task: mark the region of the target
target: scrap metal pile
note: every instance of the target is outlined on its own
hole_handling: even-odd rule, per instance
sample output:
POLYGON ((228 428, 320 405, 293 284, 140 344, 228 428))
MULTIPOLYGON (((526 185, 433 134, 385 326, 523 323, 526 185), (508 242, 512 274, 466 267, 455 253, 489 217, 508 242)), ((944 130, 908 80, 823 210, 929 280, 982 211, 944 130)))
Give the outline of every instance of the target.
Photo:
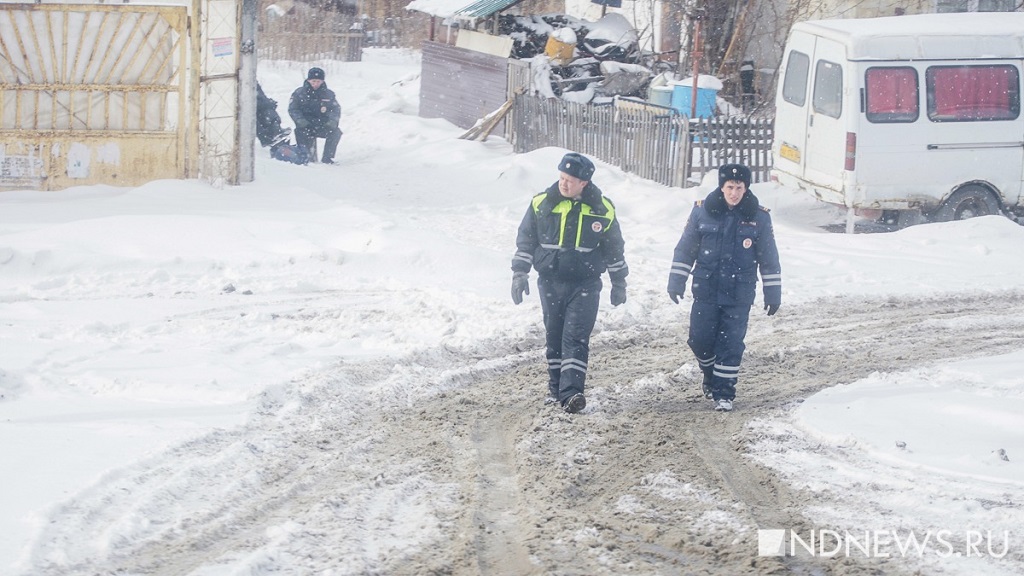
POLYGON ((594 23, 562 14, 520 16, 500 15, 498 34, 511 37, 514 42, 511 58, 530 59, 539 73, 535 78, 535 88, 547 95, 581 103, 616 96, 645 97, 647 88, 652 78, 671 67, 671 63, 656 63, 654 54, 641 50, 637 32, 621 14, 609 13, 594 23), (545 73, 550 85, 544 85, 545 73))

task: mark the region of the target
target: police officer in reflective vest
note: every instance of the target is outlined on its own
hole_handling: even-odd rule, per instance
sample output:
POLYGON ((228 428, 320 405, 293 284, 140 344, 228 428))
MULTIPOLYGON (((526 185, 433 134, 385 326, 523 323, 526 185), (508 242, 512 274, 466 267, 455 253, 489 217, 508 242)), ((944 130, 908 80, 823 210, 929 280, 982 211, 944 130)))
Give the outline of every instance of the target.
POLYGON ((624 245, 614 205, 591 180, 595 167, 589 159, 579 153, 568 153, 559 162, 559 180, 543 192, 534 196, 518 229, 517 250, 512 260, 512 298, 515 305, 522 302, 524 293, 529 294, 528 274, 532 267, 538 274, 537 287, 539 291, 546 334, 546 353, 549 381, 549 402, 558 402, 566 412, 577 413, 585 408, 584 385, 587 372, 590 336, 596 321, 602 284, 601 276, 607 269, 612 285, 610 301, 614 307, 626 301, 626 279, 628 268, 624 258, 624 245))
POLYGON ((706 398, 713 399, 715 410, 727 412, 732 410, 738 373, 745 346, 744 342, 750 309, 755 299, 757 276, 759 271, 763 287, 764 307, 770 317, 777 312, 781 303, 781 269, 769 210, 759 205, 756 197, 748 190, 752 174, 748 167, 737 164, 726 164, 719 168, 719 186, 703 200, 695 203, 675 250, 668 285, 668 295, 676 304, 685 293, 687 280, 691 277, 694 301, 691 310, 688 342, 703 373, 702 389, 706 398))

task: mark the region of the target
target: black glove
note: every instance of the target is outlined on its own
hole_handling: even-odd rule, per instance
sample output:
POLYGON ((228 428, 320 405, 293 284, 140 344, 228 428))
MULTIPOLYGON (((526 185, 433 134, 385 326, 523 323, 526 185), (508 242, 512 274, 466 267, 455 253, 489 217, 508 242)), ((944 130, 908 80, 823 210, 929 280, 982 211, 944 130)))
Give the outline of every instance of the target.
POLYGON ((529 289, 528 274, 524 272, 514 272, 513 277, 511 291, 512 301, 517 305, 523 302, 523 294, 529 295, 530 293, 529 289))
POLYGON ((766 304, 764 305, 764 309, 767 310, 767 316, 773 316, 778 310, 781 304, 766 304))
POLYGON ((610 301, 613 306, 617 306, 626 302, 627 298, 626 291, 626 283, 623 279, 622 281, 612 281, 612 288, 610 294, 610 301))
POLYGON ((674 303, 678 304, 680 300, 684 297, 685 291, 685 287, 681 290, 669 289, 668 292, 669 296, 674 303))

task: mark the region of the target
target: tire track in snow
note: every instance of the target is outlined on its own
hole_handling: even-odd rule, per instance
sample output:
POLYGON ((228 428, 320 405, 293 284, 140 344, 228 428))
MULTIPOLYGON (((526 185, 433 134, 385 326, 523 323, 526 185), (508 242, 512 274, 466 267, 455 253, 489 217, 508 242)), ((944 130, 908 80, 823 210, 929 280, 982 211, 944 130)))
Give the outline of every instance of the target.
POLYGON ((824 387, 851 382, 877 371, 903 370, 941 360, 1018 351, 1024 341, 1024 298, 1019 294, 977 294, 933 299, 836 298, 783 308, 777 318, 752 317, 735 413, 713 413, 699 391, 699 373, 685 344, 685 316, 677 323, 603 325, 593 341, 587 411, 576 417, 542 405, 546 377, 540 349, 507 354, 517 346, 507 341, 484 342, 474 350, 434 349, 402 359, 334 366, 270 395, 251 424, 237 431, 215 433, 113 475, 56 511, 39 539, 30 574, 215 574, 233 570, 302 573, 331 570, 341 574, 478 574, 490 571, 523 574, 783 574, 822 571, 853 576, 913 571, 896 560, 784 560, 755 557, 757 527, 804 526, 806 507, 829 503, 819 495, 790 488, 776 473, 748 457, 749 420, 785 414, 799 401, 824 387), (411 378, 434 381, 433 393, 407 387, 411 378))

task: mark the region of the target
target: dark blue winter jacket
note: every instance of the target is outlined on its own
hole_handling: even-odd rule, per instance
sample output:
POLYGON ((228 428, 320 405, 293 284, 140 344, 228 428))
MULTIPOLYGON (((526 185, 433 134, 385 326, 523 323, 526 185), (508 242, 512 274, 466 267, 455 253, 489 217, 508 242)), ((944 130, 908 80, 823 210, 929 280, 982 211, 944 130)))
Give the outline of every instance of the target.
POLYGON ((761 276, 765 304, 781 305, 781 269, 769 209, 760 206, 756 197, 748 190, 738 205, 730 210, 721 190, 716 188, 705 200, 696 202, 675 250, 668 286, 669 292, 684 293, 687 279, 691 278, 694 299, 721 305, 750 305, 754 303, 758 270, 761 276))
POLYGON ((599 188, 591 182, 584 189, 579 200, 572 200, 561 196, 557 182, 533 198, 518 229, 517 250, 512 261, 512 271, 528 273, 532 266, 541 277, 567 281, 579 281, 599 277, 606 269, 613 283, 624 280, 629 272, 624 257, 624 243, 613 203, 603 196, 599 188))
POLYGON ((319 89, 314 90, 307 80, 293 92, 290 98, 288 109, 289 114, 295 123, 296 129, 305 129, 336 128, 340 124, 341 108, 333 91, 328 89, 326 83, 322 84, 319 89))

